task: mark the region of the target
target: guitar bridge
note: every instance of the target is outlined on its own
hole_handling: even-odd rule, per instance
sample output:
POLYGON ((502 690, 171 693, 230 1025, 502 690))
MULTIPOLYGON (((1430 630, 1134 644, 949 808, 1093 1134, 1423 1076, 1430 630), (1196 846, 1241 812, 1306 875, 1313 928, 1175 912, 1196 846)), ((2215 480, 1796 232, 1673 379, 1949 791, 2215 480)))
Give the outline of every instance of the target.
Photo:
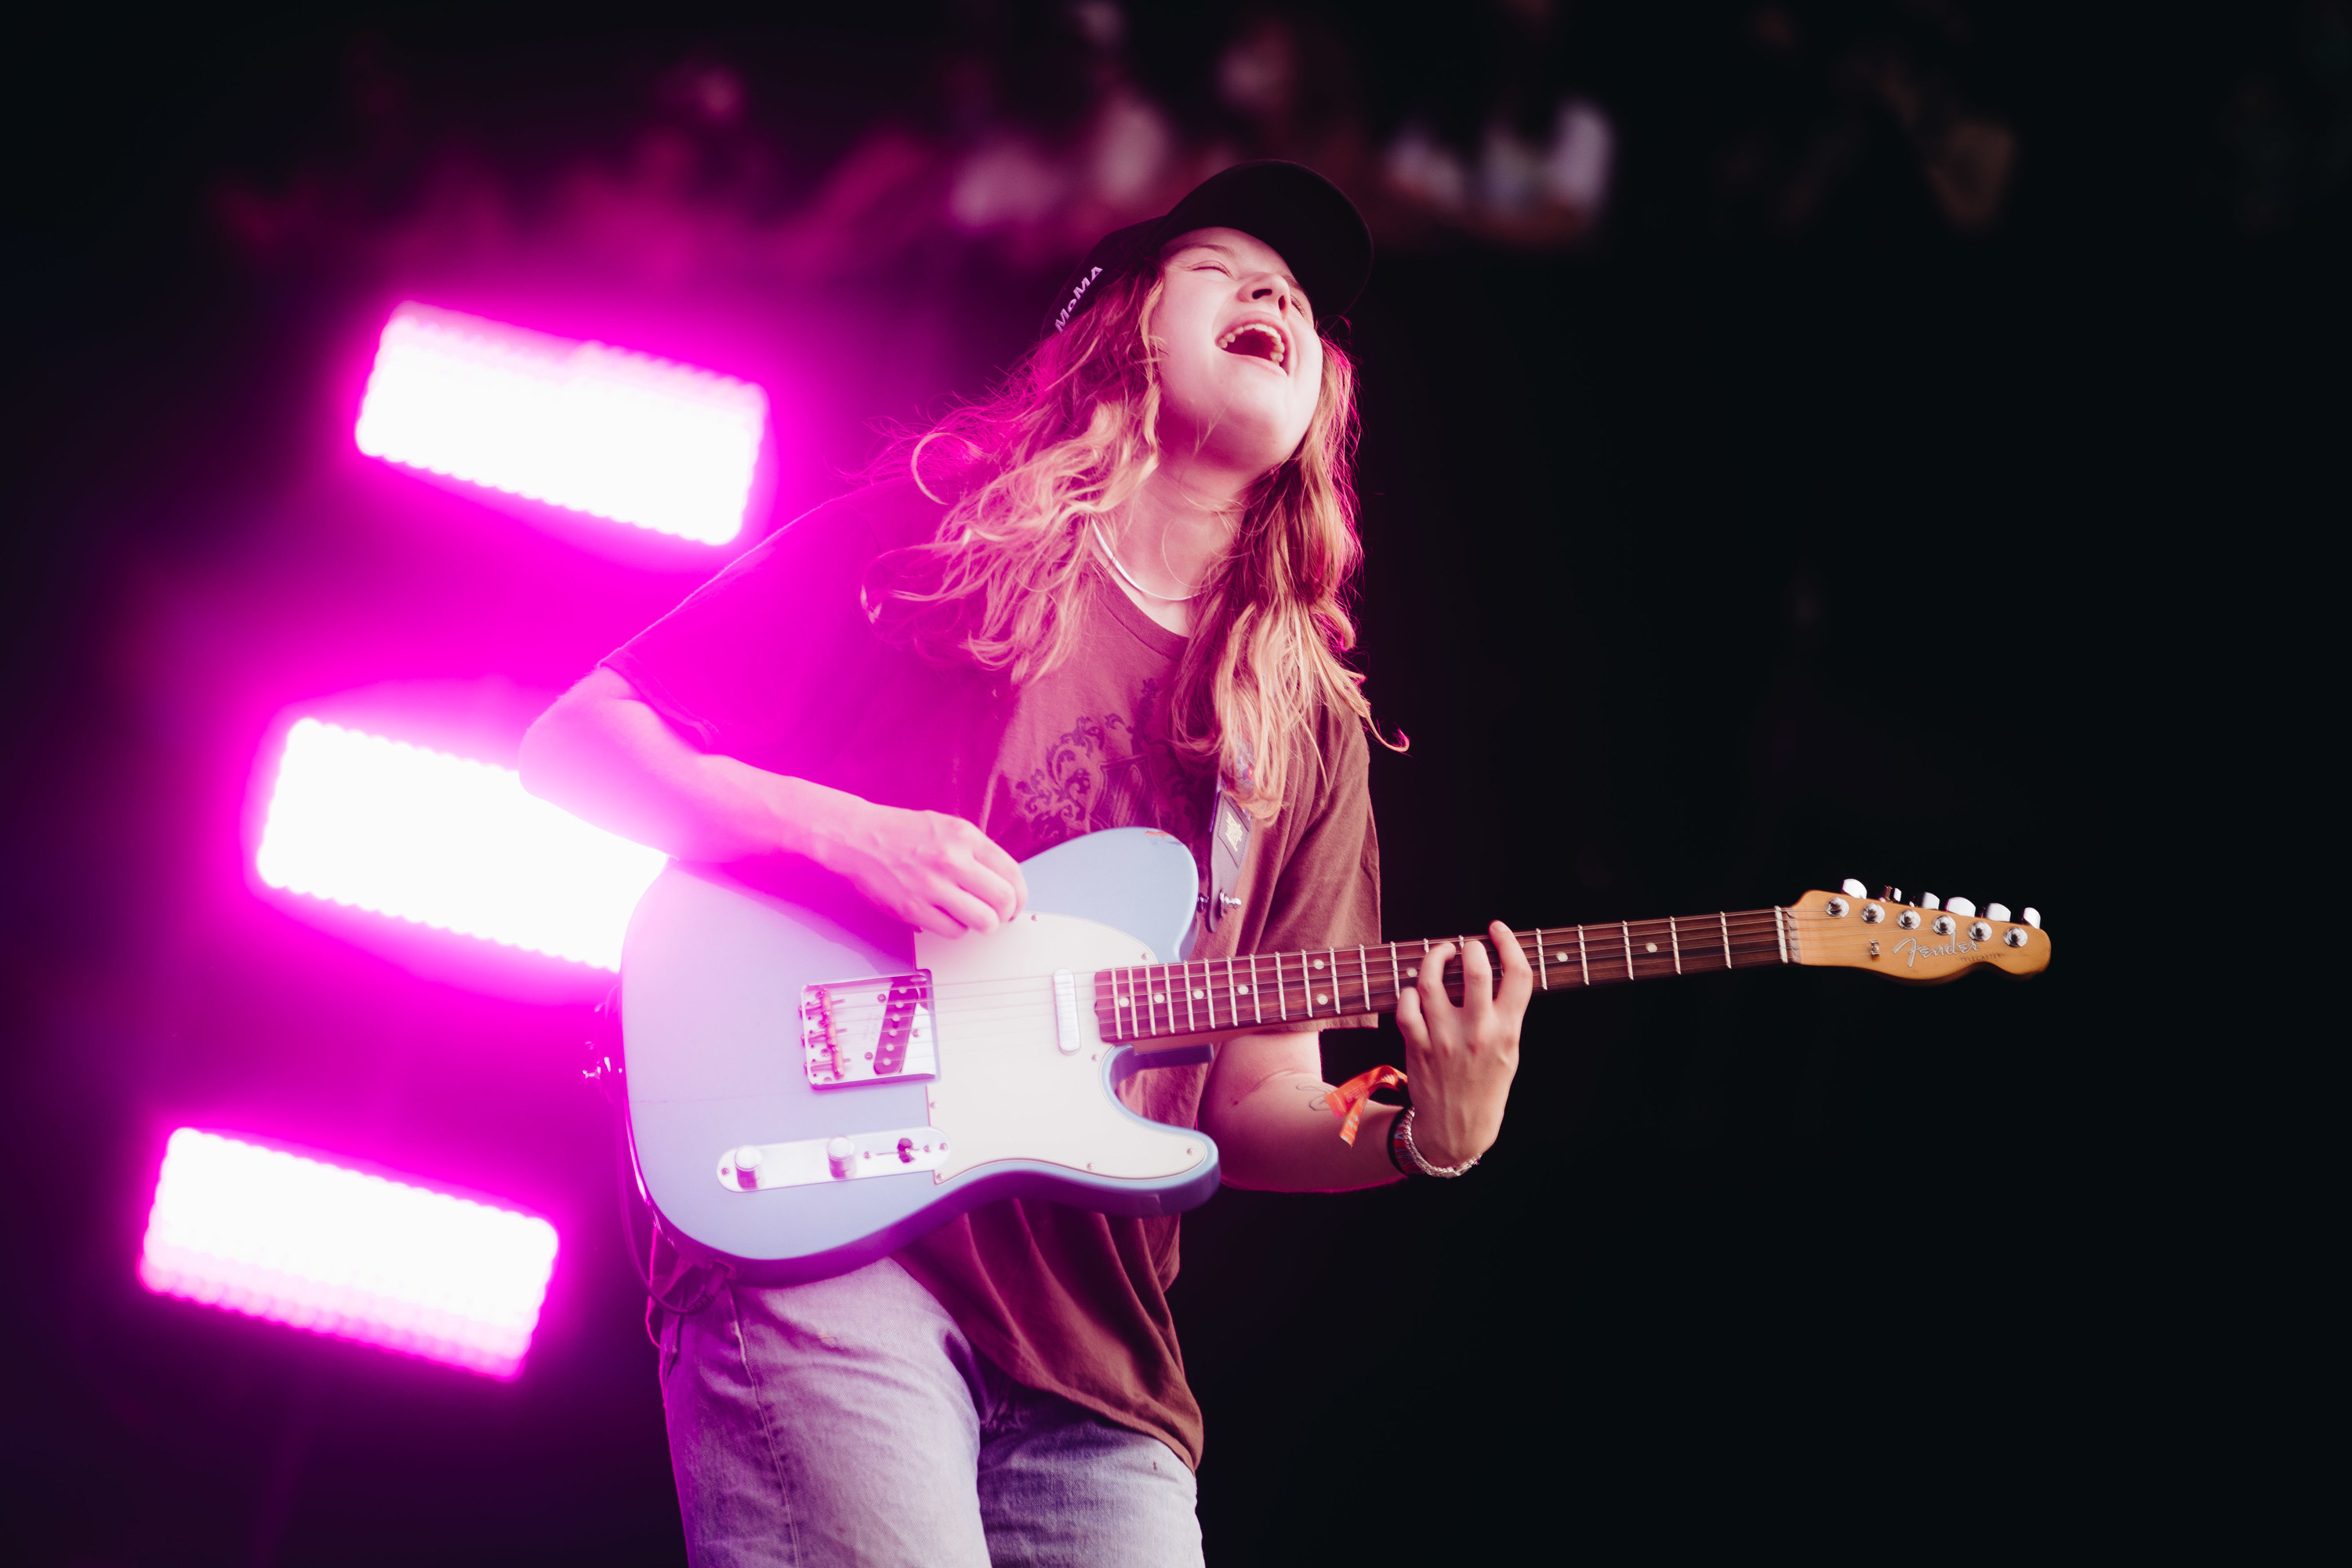
POLYGON ((911 973, 806 985, 801 994, 801 1034, 808 1079, 813 1088, 824 1089, 877 1081, 899 1081, 935 1077, 937 1065, 930 973, 919 970, 911 973))

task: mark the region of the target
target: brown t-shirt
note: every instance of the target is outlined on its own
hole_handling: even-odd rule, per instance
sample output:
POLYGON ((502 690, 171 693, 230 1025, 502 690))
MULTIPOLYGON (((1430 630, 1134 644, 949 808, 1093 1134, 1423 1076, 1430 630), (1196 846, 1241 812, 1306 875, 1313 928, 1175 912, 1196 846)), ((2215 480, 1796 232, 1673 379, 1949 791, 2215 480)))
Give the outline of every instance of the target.
MULTIPOLYGON (((972 821, 1019 860, 1082 833, 1126 826, 1155 826, 1181 837, 1205 868, 1214 778, 1183 763, 1168 740, 1168 696, 1185 639, 1150 620, 1099 573, 1087 579, 1076 605, 1084 642, 1077 657, 1021 688, 971 666, 943 666, 882 640, 865 619, 857 591, 877 552, 933 536, 943 510, 903 479, 856 491, 814 510, 769 538, 604 662, 699 747, 895 806, 952 813, 972 821)), ((941 1301, 976 1347, 1022 1384, 1057 1394, 1164 1441, 1196 1466, 1202 1450, 1202 1416, 1186 1382, 1165 1291, 1177 1275, 1179 1219, 1113 1217, 1050 1202, 1010 1199, 980 1206, 899 1250, 898 1259, 941 1301)), ((1379 939, 1379 853, 1366 784, 1366 740, 1350 715, 1325 713, 1304 737, 1290 802, 1257 829, 1239 889, 1244 905, 1197 944, 1192 956, 1360 945, 1379 939)), ((1130 1104, 1154 1121, 1194 1126, 1208 1069, 1200 1066, 1148 1070, 1130 1082, 1130 1104)))

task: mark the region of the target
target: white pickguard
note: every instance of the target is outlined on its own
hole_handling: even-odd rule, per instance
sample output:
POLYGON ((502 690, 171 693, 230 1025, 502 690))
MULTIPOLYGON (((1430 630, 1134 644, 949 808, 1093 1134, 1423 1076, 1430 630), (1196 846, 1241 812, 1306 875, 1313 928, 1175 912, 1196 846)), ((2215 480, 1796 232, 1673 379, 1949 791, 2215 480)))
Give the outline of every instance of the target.
POLYGON ((1105 1089, 1102 1043, 1094 1010, 1093 974, 1097 970, 1159 962, 1139 941, 1106 925, 1068 916, 1025 912, 994 932, 948 939, 916 933, 916 963, 932 973, 939 1074, 927 1084, 930 1124, 945 1133, 953 1153, 934 1173, 941 1184, 987 1163, 1008 1160, 1035 1161, 1113 1178, 1160 1178, 1191 1171, 1205 1158, 1205 1142, 1199 1135, 1127 1115, 1105 1089), (1079 988, 1079 1049, 1064 1051, 1050 975, 1058 969, 1075 972, 1079 988))

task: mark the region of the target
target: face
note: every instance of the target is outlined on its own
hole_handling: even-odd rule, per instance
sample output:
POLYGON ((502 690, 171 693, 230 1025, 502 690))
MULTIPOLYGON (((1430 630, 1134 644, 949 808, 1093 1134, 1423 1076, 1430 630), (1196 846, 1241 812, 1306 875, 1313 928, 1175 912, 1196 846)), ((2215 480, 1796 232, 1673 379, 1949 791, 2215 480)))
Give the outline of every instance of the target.
POLYGON ((1162 250, 1163 292, 1151 321, 1154 334, 1162 341, 1160 445, 1171 457, 1185 454, 1252 474, 1267 472, 1293 456, 1310 426, 1320 393, 1323 352, 1308 302, 1278 253, 1260 240, 1231 228, 1206 228, 1184 233, 1162 250))

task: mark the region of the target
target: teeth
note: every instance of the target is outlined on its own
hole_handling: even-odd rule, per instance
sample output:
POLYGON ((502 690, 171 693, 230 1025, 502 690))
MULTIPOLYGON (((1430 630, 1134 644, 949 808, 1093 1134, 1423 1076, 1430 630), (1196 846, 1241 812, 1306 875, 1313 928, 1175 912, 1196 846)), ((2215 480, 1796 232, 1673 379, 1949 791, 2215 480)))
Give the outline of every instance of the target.
POLYGON ((1229 349, 1245 333, 1262 333, 1269 340, 1272 348, 1271 360, 1277 365, 1283 364, 1286 355, 1286 346, 1280 333, 1264 323, 1252 322, 1237 327, 1218 342, 1220 349, 1229 349))

